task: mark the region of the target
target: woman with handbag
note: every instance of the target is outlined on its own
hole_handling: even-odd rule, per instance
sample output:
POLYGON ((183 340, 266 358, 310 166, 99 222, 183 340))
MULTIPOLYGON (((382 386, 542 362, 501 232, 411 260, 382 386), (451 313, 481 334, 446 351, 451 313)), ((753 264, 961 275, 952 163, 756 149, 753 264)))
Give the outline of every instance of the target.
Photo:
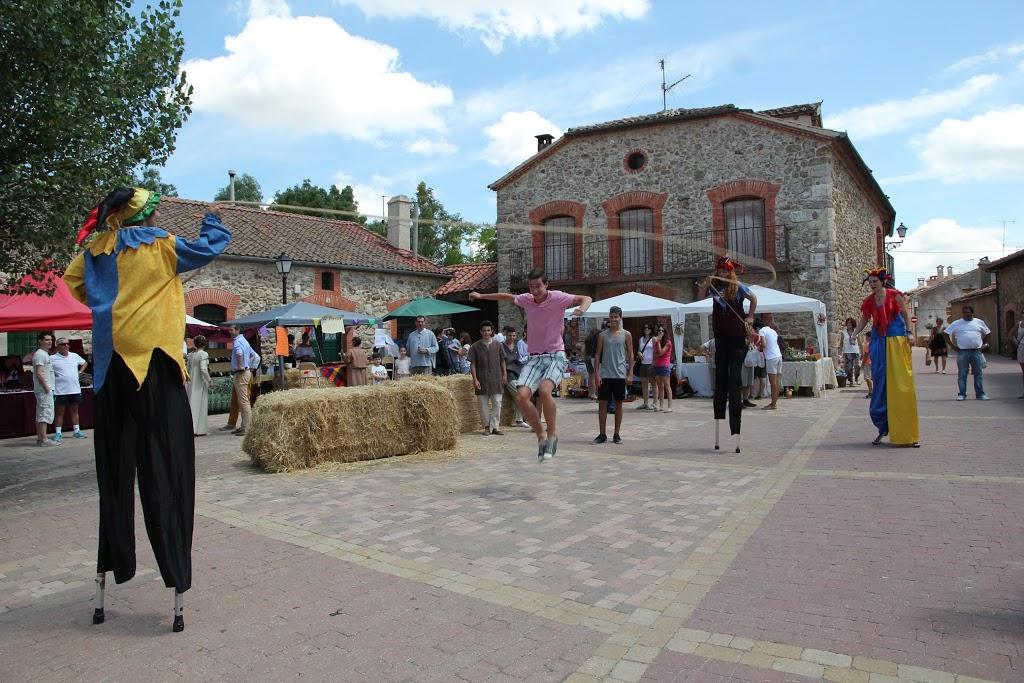
POLYGON ((754 397, 760 397, 761 388, 760 384, 764 379, 764 372, 759 379, 757 369, 763 369, 764 363, 764 357, 759 345, 761 339, 759 335, 752 341, 748 341, 748 347, 743 366, 743 385, 741 390, 742 402, 743 407, 751 408, 757 405, 750 400, 754 397), (758 384, 758 391, 754 391, 754 384, 758 384))
POLYGON ((635 374, 641 378, 641 388, 643 400, 642 405, 637 406, 637 410, 658 410, 653 401, 649 403, 649 395, 651 383, 654 350, 653 335, 654 326, 650 323, 644 323, 642 330, 642 335, 639 341, 635 364, 635 374))
POLYGON ((654 400, 657 404, 657 408, 663 412, 672 412, 672 406, 671 376, 673 345, 671 336, 667 334, 666 328, 662 324, 657 324, 653 342, 654 347, 652 369, 654 384, 654 400))
POLYGON ((936 375, 940 372, 940 359, 942 375, 946 373, 946 365, 948 354, 948 345, 942 318, 937 318, 928 340, 928 355, 926 355, 926 360, 930 360, 934 366, 936 375))

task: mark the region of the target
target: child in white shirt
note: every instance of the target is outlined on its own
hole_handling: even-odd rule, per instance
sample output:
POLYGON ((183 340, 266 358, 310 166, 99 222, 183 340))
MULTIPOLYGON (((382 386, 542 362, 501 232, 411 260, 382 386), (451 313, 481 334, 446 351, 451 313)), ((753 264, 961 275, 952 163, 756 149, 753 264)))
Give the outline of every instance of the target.
POLYGON ((401 347, 399 350, 399 356, 395 362, 395 368, 396 380, 400 380, 408 378, 411 373, 411 359, 407 356, 407 351, 405 347, 401 347))
POLYGON ((382 383, 388 380, 387 368, 382 364, 382 360, 380 356, 373 356, 370 368, 370 375, 374 384, 382 383))

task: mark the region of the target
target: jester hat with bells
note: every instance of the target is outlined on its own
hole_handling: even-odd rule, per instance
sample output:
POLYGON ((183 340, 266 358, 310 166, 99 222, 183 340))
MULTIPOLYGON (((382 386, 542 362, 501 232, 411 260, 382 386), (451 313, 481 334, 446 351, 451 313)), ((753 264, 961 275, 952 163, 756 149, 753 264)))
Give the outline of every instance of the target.
POLYGON ((75 244, 81 245, 94 230, 115 229, 123 226, 141 223, 154 212, 161 199, 161 194, 143 188, 119 187, 106 196, 92 211, 78 233, 75 244))
POLYGON ((884 286, 890 288, 894 286, 893 276, 883 266, 870 269, 865 269, 862 284, 867 283, 868 279, 872 277, 877 277, 882 282, 884 286))
POLYGON ((737 275, 745 273, 745 267, 739 262, 728 256, 721 256, 717 261, 716 266, 716 270, 725 270, 729 272, 735 272, 737 275))

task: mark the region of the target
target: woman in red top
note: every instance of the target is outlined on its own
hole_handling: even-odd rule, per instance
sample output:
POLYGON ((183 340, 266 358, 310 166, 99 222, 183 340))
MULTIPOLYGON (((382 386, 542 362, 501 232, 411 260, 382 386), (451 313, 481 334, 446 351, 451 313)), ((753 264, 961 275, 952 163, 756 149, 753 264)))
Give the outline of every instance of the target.
POLYGON ((656 324, 653 340, 653 368, 655 385, 654 398, 658 408, 664 412, 671 412, 672 399, 671 388, 671 371, 673 347, 673 342, 664 325, 656 324))

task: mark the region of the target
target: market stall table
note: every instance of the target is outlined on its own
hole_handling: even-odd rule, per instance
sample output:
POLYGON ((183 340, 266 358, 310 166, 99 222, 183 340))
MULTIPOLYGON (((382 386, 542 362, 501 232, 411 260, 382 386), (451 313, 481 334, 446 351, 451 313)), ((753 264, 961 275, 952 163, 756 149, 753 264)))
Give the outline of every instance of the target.
MULTIPOLYGON (((0 393, 0 438, 11 438, 35 435, 35 414, 36 404, 34 391, 5 391, 0 393)), ((93 387, 82 387, 82 401, 79 405, 80 425, 82 429, 93 428, 93 387)), ((63 429, 69 431, 73 428, 69 410, 65 410, 63 429)), ((55 427, 51 425, 48 431, 53 432, 55 427)))
POLYGON ((710 364, 706 363, 682 363, 682 376, 688 379, 690 386, 698 396, 705 397, 712 397, 714 393, 714 389, 710 371, 710 364))
POLYGON ((815 361, 783 361, 780 382, 780 387, 809 387, 812 391, 812 395, 819 396, 822 390, 830 387, 835 388, 838 384, 832 358, 822 358, 815 361))

